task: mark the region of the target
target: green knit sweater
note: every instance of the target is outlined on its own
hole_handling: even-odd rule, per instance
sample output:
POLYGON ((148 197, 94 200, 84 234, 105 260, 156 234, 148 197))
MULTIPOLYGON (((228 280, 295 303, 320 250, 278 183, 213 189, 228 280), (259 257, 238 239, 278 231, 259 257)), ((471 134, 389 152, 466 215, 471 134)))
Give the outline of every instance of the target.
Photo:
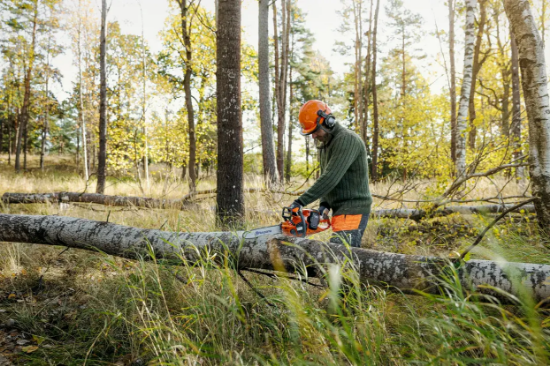
POLYGON ((318 199, 333 210, 333 215, 352 214, 369 214, 372 202, 372 198, 369 188, 367 154, 364 143, 357 134, 336 123, 334 127, 330 132, 332 138, 326 147, 320 150, 320 163, 321 175, 317 180, 298 200, 305 206, 318 199))

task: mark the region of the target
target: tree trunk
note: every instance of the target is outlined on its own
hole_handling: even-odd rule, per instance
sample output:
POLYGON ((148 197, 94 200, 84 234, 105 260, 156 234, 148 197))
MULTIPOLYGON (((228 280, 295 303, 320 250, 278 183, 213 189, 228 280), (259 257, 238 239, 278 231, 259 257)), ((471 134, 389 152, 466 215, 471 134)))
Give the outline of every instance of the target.
POLYGON ((373 12, 374 0, 370 0, 369 27, 367 37, 367 53, 365 59, 365 73, 364 82, 362 88, 362 98, 360 114, 360 135, 366 146, 368 151, 368 146, 369 146, 367 133, 368 123, 368 108, 370 104, 371 82, 372 49, 372 32, 373 12))
MULTIPOLYGON (((87 144, 87 139, 86 124, 82 90, 83 90, 82 66, 81 43, 81 24, 79 24, 78 37, 78 54, 79 62, 78 60, 79 76, 79 118, 81 122, 82 134, 82 144, 83 164, 84 176, 86 183, 89 179, 89 170, 87 144)), ((80 1, 79 4, 80 7, 80 1)))
POLYGON ((378 160, 379 138, 379 117, 378 110, 377 87, 376 83, 377 47, 377 30, 379 10, 380 0, 377 0, 377 2, 374 19, 374 25, 372 39, 372 75, 371 79, 372 85, 373 111, 373 133, 371 178, 374 182, 378 181, 378 160))
POLYGON ((293 97, 292 74, 292 68, 290 65, 289 78, 289 115, 288 138, 288 146, 286 159, 285 170, 285 179, 287 184, 290 183, 291 176, 292 158, 292 148, 293 126, 293 121, 292 104, 294 96, 293 97))
POLYGON ((521 68, 523 92, 529 124, 529 165, 533 196, 536 198, 535 204, 539 225, 545 231, 550 227, 550 111, 547 82, 546 68, 543 45, 531 12, 528 0, 504 0, 504 7, 512 28, 512 31, 517 42, 519 63, 521 68))
POLYGON ((15 165, 15 171, 20 174, 21 166, 20 162, 22 146, 23 144, 24 160, 24 169, 26 169, 26 147, 27 143, 26 139, 29 116, 30 101, 31 95, 31 88, 30 84, 31 80, 35 56, 35 51, 38 11, 38 5, 39 1, 37 0, 34 5, 35 5, 32 25, 33 23, 31 47, 28 58, 28 64, 25 71, 24 80, 24 95, 23 104, 20 115, 20 123, 17 138, 16 156, 15 165))
POLYGON ((278 172, 276 164, 271 109, 270 91, 269 60, 269 0, 259 0, 259 20, 258 51, 259 77, 259 101, 260 117, 262 145, 263 173, 268 185, 275 185, 279 180, 278 172))
POLYGON ((475 93, 477 78, 477 76, 481 68, 482 64, 479 59, 483 37, 485 25, 487 21, 486 4, 487 0, 479 0, 480 10, 480 18, 478 22, 478 28, 474 50, 472 74, 472 78, 470 90, 469 103, 469 124, 470 128, 468 146, 474 151, 476 144, 477 129, 474 122, 476 118, 475 103, 475 93))
MULTIPOLYGON (((203 260, 201 253, 207 252, 218 261, 230 260, 239 269, 251 268, 291 272, 307 270, 309 276, 321 277, 327 265, 336 264, 347 267, 352 263, 361 282, 367 285, 378 284, 406 290, 415 289, 438 294, 437 277, 447 272, 443 270, 449 263, 439 258, 387 253, 299 238, 282 236, 262 236, 252 239, 242 239, 240 235, 228 232, 208 233, 175 233, 156 230, 143 229, 69 217, 17 215, 0 214, 0 241, 55 245, 90 250, 99 250, 106 254, 129 258, 140 258, 151 259, 150 254, 152 249, 156 258, 179 260, 183 257, 188 264, 203 260)), ((500 297, 498 291, 504 291, 516 295, 529 293, 537 303, 550 297, 550 284, 546 281, 550 274, 550 265, 519 263, 502 263, 483 260, 470 260, 462 265, 458 272, 461 282, 468 288, 484 288, 484 292, 500 297)), ((224 0, 220 0, 220 26, 223 22, 224 0)))
POLYGON ((466 140, 469 99, 471 88, 473 67, 474 45, 475 39, 474 28, 476 0, 466 0, 466 12, 465 35, 464 70, 460 101, 457 119, 457 137, 456 160, 456 172, 457 176, 461 176, 465 174, 466 166, 466 140))
POLYGON ((217 214, 218 223, 223 227, 237 227, 242 225, 245 212, 243 186, 243 148, 241 102, 241 86, 240 82, 241 68, 241 0, 220 0, 218 12, 219 16, 217 36, 217 105, 218 131, 217 214))
POLYGON ((44 159, 46 151, 47 138, 49 133, 49 100, 48 102, 49 94, 49 75, 50 53, 50 39, 48 39, 47 52, 46 64, 45 79, 45 91, 44 122, 42 138, 41 144, 40 165, 40 169, 44 172, 44 159))
POLYGON ((187 112, 189 143, 189 158, 188 162, 189 172, 189 187, 190 193, 196 189, 196 139, 194 115, 194 111, 192 101, 191 85, 192 65, 192 60, 191 31, 192 23, 190 19, 188 23, 189 9, 187 5, 187 0, 178 0, 181 12, 181 22, 182 36, 186 52, 185 53, 184 87, 186 107, 187 112))
POLYGON ((457 124, 456 85, 456 80, 455 57, 454 47, 455 43, 454 37, 455 37, 454 25, 455 17, 454 0, 448 0, 449 16, 449 46, 450 68, 450 102, 451 108, 450 112, 451 128, 451 158, 453 163, 456 164, 457 129, 457 124))
POLYGON ((146 89, 147 80, 147 76, 146 45, 144 35, 144 24, 143 11, 140 3, 140 12, 142 23, 142 35, 141 39, 142 45, 142 67, 143 71, 142 94, 142 122, 143 124, 142 131, 144 135, 144 148, 143 161, 144 173, 146 181, 146 185, 148 192, 150 189, 149 162, 149 156, 148 133, 146 115, 147 98, 146 89))
POLYGON ((290 0, 281 0, 282 5, 281 14, 281 41, 280 58, 279 55, 279 47, 277 27, 277 17, 276 0, 273 4, 274 39, 275 55, 275 78, 276 86, 277 118, 278 122, 277 127, 277 133, 278 137, 277 144, 277 167, 281 181, 284 179, 284 154, 285 150, 284 141, 285 130, 286 98, 288 67, 289 41, 290 27, 290 12, 291 4, 290 0))
POLYGON ((355 131, 360 133, 360 128, 361 112, 363 99, 361 83, 362 75, 362 52, 363 44, 362 40, 363 36, 362 25, 363 25, 362 14, 362 4, 363 0, 356 1, 354 0, 352 3, 354 19, 355 39, 354 49, 355 53, 354 74, 354 117, 355 131))
MULTIPOLYGON (((512 145, 513 151, 512 158, 515 162, 522 156, 521 141, 522 143, 521 132, 522 129, 521 116, 520 83, 519 70, 518 51, 516 41, 512 31, 510 31, 511 41, 511 60, 512 68, 511 66, 512 82, 512 121, 510 130, 511 132, 512 145)), ((525 173, 523 167, 518 167, 516 170, 516 176, 523 178, 525 173)))
POLYGON ((102 0, 101 26, 100 43, 100 106, 99 129, 99 146, 98 161, 97 182, 96 193, 103 194, 105 193, 105 188, 107 161, 107 141, 106 96, 106 25, 107 7, 106 0, 102 0))

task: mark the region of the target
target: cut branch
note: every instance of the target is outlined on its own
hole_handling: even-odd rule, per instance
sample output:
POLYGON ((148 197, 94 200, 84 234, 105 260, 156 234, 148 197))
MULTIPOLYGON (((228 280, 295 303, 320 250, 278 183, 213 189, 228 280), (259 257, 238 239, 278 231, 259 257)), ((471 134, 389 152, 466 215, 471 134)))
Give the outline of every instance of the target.
MULTIPOLYGON (((280 236, 265 236, 252 239, 242 239, 240 235, 226 232, 210 233, 177 233, 137 228, 69 217, 17 215, 0 214, 0 241, 55 245, 101 251, 107 254, 129 258, 150 258, 150 252, 158 258, 172 259, 192 263, 202 260, 201 253, 208 252, 208 257, 220 260, 229 256, 236 269, 250 268, 294 272, 306 270, 310 276, 322 277, 324 265, 331 263, 347 263, 354 266, 362 283, 366 284, 379 283, 406 290, 416 289, 437 294, 436 278, 447 262, 439 258, 379 252, 358 248, 352 248, 308 239, 280 236)), ((537 302, 550 298, 550 285, 547 280, 550 275, 550 265, 518 263, 500 263, 482 260, 470 260, 460 270, 461 281, 466 285, 478 286, 485 285, 483 290, 498 295, 491 287, 517 295, 529 289, 537 302)))

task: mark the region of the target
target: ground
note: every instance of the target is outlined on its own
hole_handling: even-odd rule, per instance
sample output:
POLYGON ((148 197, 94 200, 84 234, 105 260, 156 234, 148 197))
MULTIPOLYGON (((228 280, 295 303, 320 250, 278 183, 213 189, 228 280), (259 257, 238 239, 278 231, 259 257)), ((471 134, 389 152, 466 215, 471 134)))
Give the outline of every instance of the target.
MULTIPOLYGON (((548 364, 550 350, 549 313, 524 298, 515 306, 467 300, 470 291, 451 281, 442 285, 447 296, 407 295, 372 286, 367 289, 361 286, 352 272, 337 273, 330 280, 343 284, 340 292, 280 277, 272 278, 248 272, 238 273, 228 265, 205 260, 192 268, 172 263, 135 261, 106 256, 99 253, 48 246, 4 242, 0 247, 0 364, 71 365, 226 364, 408 364, 412 362, 442 364, 548 364), (241 279, 242 274, 253 285, 255 292, 241 279)), ((395 252, 449 257, 465 248, 493 217, 453 215, 417 222, 399 219, 371 219, 362 244, 366 248, 395 252)), ((2 205, 0 212, 15 214, 67 215, 134 226, 167 230, 215 231, 214 196, 207 195, 198 198, 184 210, 152 210, 80 204, 62 204, 2 205)), ((550 244, 539 235, 534 216, 524 213, 509 216, 488 233, 473 257, 490 259, 501 258, 519 262, 550 263, 550 244)), ((48 157, 45 172, 38 169, 36 156, 30 158, 27 173, 15 175, 5 156, 0 156, 0 192, 23 192, 84 191, 86 186, 71 157, 48 157)), ((135 183, 132 174, 120 172, 108 181, 107 194, 181 198, 187 193, 187 184, 168 174, 169 167, 154 166, 150 188, 135 183)), ((248 193, 246 225, 250 228, 278 223, 280 207, 293 201, 292 195, 248 193)), ((415 181, 414 188, 401 196, 407 200, 426 199, 434 181, 415 181)), ((371 186, 372 191, 382 195, 404 189, 404 184, 386 182, 371 186)), ((468 197, 494 197, 494 184, 480 182, 468 197)), ((506 185, 504 195, 519 195, 526 189, 522 181, 506 185)), ((402 202, 376 200, 374 208, 401 208, 402 202)), ((215 177, 202 177, 197 190, 214 188, 215 177)), ((261 187, 260 177, 246 176, 246 187, 261 187)), ((289 190, 297 189, 304 181, 297 178, 289 190)), ((325 241, 331 233, 322 233, 317 238, 325 241)), ((314 285, 322 285, 317 279, 309 279, 314 285)))

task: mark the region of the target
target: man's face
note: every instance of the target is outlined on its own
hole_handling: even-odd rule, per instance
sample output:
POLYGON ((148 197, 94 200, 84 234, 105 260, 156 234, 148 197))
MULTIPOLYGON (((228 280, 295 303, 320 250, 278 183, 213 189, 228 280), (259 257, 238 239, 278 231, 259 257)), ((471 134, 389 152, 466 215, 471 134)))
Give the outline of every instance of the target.
POLYGON ((314 140, 317 140, 321 142, 326 142, 328 135, 322 128, 319 128, 316 132, 312 133, 311 136, 314 140))

